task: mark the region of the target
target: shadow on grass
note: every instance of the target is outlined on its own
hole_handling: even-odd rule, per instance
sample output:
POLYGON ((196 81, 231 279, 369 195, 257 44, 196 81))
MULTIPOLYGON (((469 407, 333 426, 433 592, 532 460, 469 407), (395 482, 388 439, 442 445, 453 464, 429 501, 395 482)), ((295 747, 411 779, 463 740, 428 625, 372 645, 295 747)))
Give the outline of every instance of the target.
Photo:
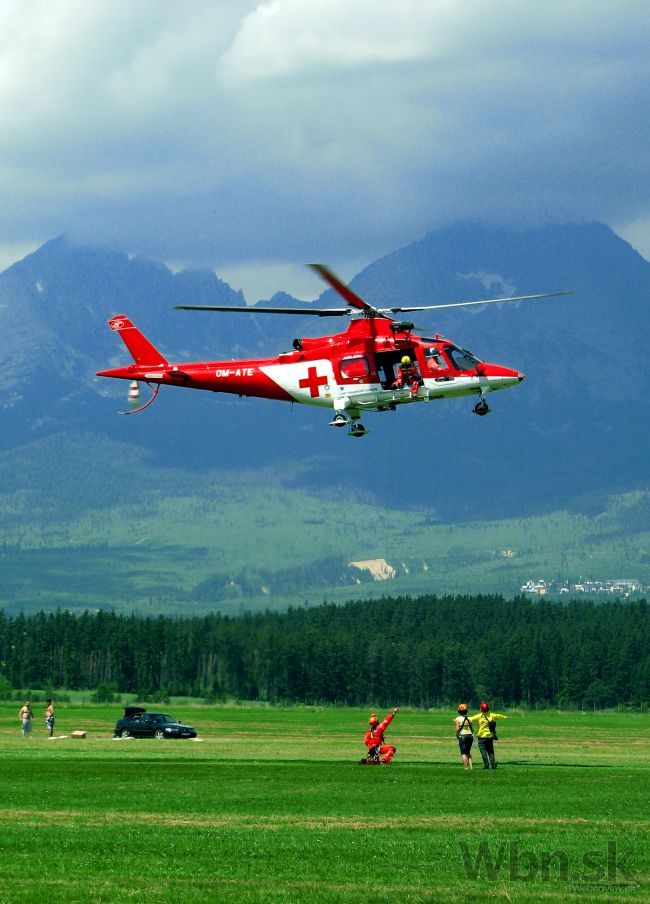
MULTIPOLYGON (((610 769, 614 767, 609 764, 561 763, 549 762, 540 762, 525 760, 500 760, 496 771, 513 766, 522 767, 522 766, 535 768, 539 767, 544 768, 589 769, 610 769)), ((445 761, 439 761, 429 760, 425 762, 416 762, 404 760, 398 762, 396 756, 396 760, 391 763, 389 768, 399 766, 413 768, 446 767, 450 769, 457 770, 462 767, 460 763, 451 763, 449 760, 445 761)), ((483 766, 481 762, 477 764, 475 761, 473 771, 483 771, 483 766)))
POLYGON ((543 762, 538 762, 523 760, 509 761, 498 765, 515 766, 526 766, 535 768, 540 767, 565 768, 575 769, 579 768, 586 769, 611 769, 612 765, 604 764, 567 763, 543 762))

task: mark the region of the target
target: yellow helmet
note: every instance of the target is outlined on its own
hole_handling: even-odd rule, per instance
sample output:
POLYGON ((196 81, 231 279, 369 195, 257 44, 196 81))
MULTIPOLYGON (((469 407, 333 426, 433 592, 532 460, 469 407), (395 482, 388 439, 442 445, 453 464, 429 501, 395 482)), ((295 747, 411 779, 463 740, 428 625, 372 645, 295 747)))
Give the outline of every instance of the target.
POLYGON ((371 725, 378 724, 378 718, 376 714, 372 713, 369 719, 369 724, 371 725))
POLYGON ((401 358, 401 364, 405 366, 407 366, 411 364, 411 360, 409 356, 406 355, 401 358))
POLYGON ((458 712, 461 714, 466 713, 468 709, 467 704, 461 702, 458 706, 458 712))

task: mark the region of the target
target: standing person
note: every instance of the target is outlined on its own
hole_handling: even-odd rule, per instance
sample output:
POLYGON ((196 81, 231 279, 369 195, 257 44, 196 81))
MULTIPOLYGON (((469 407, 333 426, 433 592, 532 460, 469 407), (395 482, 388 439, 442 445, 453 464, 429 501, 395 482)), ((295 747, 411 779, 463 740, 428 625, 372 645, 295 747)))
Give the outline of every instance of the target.
POLYGON ((23 737, 32 737, 32 725, 33 713, 29 700, 26 700, 19 712, 19 718, 21 721, 23 737))
POLYGON ((484 769, 497 769, 497 764, 494 752, 494 741, 497 740, 495 719, 507 719, 505 715, 491 711, 487 702, 483 701, 480 705, 480 712, 470 718, 477 721, 478 746, 482 757, 484 769))
POLYGON ((396 707, 392 712, 386 716, 384 720, 380 723, 376 714, 372 713, 369 719, 369 726, 364 738, 364 742, 368 750, 366 757, 362 758, 359 763, 366 765, 372 765, 379 764, 388 765, 396 752, 396 747, 392 745, 388 745, 384 744, 384 733, 388 726, 392 721, 398 710, 396 707))
POLYGON ((473 727, 471 719, 468 716, 468 708, 466 703, 460 703, 457 710, 458 714, 454 721, 456 735, 464 768, 467 771, 473 769, 473 764, 471 750, 473 742, 473 727))
POLYGON ((53 736, 54 723, 55 721, 53 704, 51 699, 47 699, 46 703, 47 705, 45 712, 45 722, 46 726, 49 731, 49 737, 53 736))

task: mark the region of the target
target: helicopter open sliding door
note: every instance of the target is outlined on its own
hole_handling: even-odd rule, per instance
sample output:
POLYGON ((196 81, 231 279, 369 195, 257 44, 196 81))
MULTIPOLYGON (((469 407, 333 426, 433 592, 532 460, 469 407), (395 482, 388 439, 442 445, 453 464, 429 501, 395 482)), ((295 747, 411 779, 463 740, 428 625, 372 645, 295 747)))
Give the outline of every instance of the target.
POLYGON ((393 387, 398 375, 398 367, 404 355, 408 355, 413 362, 416 359, 414 349, 406 349, 392 350, 388 352, 383 352, 375 354, 375 364, 381 385, 383 389, 389 389, 393 387))

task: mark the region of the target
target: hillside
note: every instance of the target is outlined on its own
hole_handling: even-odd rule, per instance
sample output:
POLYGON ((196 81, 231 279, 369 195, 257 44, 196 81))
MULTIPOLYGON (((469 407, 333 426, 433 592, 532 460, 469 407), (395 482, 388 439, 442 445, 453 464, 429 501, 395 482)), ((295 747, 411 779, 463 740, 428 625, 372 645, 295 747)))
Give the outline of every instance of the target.
POLYGON ((106 608, 124 612, 192 614, 217 610, 232 613, 261 608, 281 609, 289 605, 413 593, 501 592, 513 596, 525 580, 632 577, 650 585, 650 494, 635 493, 609 499, 604 508, 595 508, 588 514, 564 511, 527 518, 452 524, 440 522, 427 511, 397 513, 371 504, 360 495, 341 504, 335 494, 290 488, 269 470, 249 473, 208 470, 202 474, 150 468, 149 455, 134 456, 131 449, 82 436, 69 439, 64 458, 57 461, 52 449, 60 449, 60 436, 0 457, 0 486, 14 488, 0 493, 0 566, 3 576, 1 603, 8 613, 60 607, 74 610, 106 608), (85 468, 84 458, 91 453, 94 469, 85 468), (106 502, 106 484, 112 488, 113 502, 106 502))

